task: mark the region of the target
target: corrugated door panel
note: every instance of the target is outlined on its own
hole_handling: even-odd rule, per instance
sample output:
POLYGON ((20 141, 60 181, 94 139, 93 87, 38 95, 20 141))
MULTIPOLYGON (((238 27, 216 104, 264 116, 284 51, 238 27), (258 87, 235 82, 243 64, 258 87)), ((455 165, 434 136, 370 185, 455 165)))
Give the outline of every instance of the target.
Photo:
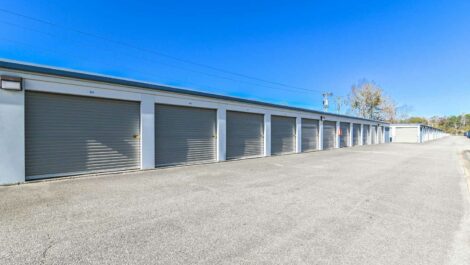
POLYGON ((156 166, 162 166, 197 163, 204 162, 215 161, 216 157, 216 110, 190 107, 156 104, 155 107, 155 162, 156 166))
POLYGON ((347 147, 348 145, 350 133, 350 123, 348 123, 340 122, 340 148, 347 147))
POLYGON ((138 136, 140 132, 140 106, 138 102, 133 102, 87 97, 74 96, 26 91, 26 98, 26 179, 33 179, 47 177, 60 176, 83 173, 136 168, 140 167, 140 141, 138 136))
POLYGON ((336 130, 336 122, 332 121, 324 121, 323 124, 323 150, 325 150, 335 148, 336 130))
POLYGON ((417 128, 415 127, 396 127, 395 134, 396 134, 394 140, 393 138, 393 142, 412 143, 417 143, 418 141, 417 128))
POLYGON ((278 154, 293 153, 295 150, 295 138, 296 118, 279 116, 271 116, 271 154, 275 155, 278 154))
POLYGON ((363 125, 363 145, 369 145, 370 143, 370 125, 363 125))
POLYGON ((359 124, 353 124, 353 146, 359 145, 361 130, 361 125, 359 124))
POLYGON ((373 144, 377 144, 377 126, 375 126, 373 125, 371 129, 371 143, 373 144))
POLYGON ((385 143, 389 143, 390 141, 390 129, 389 127, 385 127, 385 143))
POLYGON ((302 138, 302 150, 303 152, 307 151, 311 151, 318 150, 318 140, 319 122, 318 120, 302 118, 302 130, 301 134, 302 138))
POLYGON ((264 115, 260 114, 246 113, 243 112, 227 111, 226 122, 226 153, 227 159, 234 159, 263 156, 264 152, 264 115))

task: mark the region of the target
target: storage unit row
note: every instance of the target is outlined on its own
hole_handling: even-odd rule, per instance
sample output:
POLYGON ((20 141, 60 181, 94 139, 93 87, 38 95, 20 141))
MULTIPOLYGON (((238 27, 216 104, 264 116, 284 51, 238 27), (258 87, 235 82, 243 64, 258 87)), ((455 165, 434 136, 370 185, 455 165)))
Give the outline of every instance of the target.
MULTIPOLYGON (((26 121, 26 179, 32 179, 113 170, 136 169, 140 167, 141 144, 140 139, 140 106, 138 102, 38 92, 26 91, 25 95, 26 121)), ((209 162, 217 161, 217 113, 215 109, 162 104, 155 104, 154 142, 156 167, 209 162)), ((265 120, 262 114, 227 110, 226 115, 226 159, 238 159, 265 156, 265 120)), ((270 143, 271 155, 287 154, 296 152, 297 126, 296 117, 271 115, 270 124, 270 143)), ((337 133, 337 121, 323 121, 323 149, 335 148, 338 140, 340 148, 361 144, 361 124, 353 124, 351 132, 351 123, 341 122, 337 133)), ((301 118, 301 131, 300 152, 320 150, 320 120, 301 118)), ((375 144, 383 127, 372 126, 372 134, 368 134, 368 125, 363 137, 363 144, 375 144)))
POLYGON ((81 72, 0 60, 0 110, 2 125, 0 129, 0 184, 18 183, 28 180, 100 172, 151 168, 296 153, 384 142, 388 124, 384 122, 238 98, 211 94, 171 87, 81 72))

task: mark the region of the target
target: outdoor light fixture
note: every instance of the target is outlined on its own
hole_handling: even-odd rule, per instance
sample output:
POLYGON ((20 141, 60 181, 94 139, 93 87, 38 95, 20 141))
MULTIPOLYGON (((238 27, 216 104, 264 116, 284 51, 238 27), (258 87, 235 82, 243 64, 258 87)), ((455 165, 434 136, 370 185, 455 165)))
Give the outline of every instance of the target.
POLYGON ((324 116, 320 116, 320 120, 322 121, 326 118, 324 116))
POLYGON ((22 78, 9 76, 1 76, 1 89, 10 90, 21 91, 22 89, 22 78))

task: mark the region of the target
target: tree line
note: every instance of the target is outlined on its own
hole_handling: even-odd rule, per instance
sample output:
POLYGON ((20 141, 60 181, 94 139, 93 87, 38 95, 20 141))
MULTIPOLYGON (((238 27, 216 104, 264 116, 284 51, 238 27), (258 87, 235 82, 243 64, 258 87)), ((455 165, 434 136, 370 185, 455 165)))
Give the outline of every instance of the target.
POLYGON ((420 117, 411 117, 400 122, 407 123, 420 123, 428 125, 433 127, 438 128, 448 133, 455 134, 462 134, 465 132, 470 131, 470 114, 461 114, 463 115, 441 116, 434 116, 430 118, 420 117))
POLYGON ((411 107, 407 105, 398 105, 392 98, 385 94, 384 90, 374 82, 363 80, 352 86, 348 99, 345 103, 347 108, 347 113, 353 115, 369 119, 374 119, 394 123, 419 123, 431 126, 452 134, 463 134, 463 132, 470 131, 470 114, 447 116, 434 116, 429 118, 421 117, 410 117, 409 114, 411 107))

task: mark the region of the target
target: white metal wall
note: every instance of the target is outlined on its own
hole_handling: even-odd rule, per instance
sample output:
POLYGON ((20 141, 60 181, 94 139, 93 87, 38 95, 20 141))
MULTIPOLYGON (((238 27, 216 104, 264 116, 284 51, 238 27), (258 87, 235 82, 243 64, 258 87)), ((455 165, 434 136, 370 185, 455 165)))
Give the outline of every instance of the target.
POLYGON ((416 127, 396 127, 395 132, 395 137, 394 142, 401 143, 418 143, 420 140, 420 133, 418 128, 416 127))
POLYGON ((390 130, 392 142, 399 142, 420 143, 435 140, 448 136, 449 135, 440 130, 429 126, 417 124, 393 124, 390 126, 390 130))

